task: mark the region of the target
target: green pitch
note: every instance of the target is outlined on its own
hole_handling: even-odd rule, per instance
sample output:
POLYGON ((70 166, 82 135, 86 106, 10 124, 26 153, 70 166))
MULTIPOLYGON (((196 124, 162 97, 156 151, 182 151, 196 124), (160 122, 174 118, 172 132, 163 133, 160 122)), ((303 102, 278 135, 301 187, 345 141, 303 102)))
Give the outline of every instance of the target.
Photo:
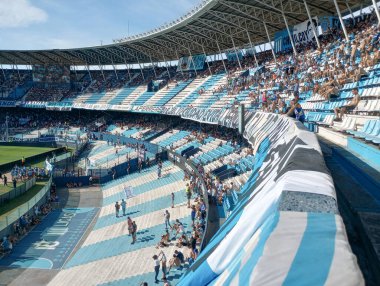
POLYGON ((26 163, 28 166, 28 157, 29 157, 56 149, 57 148, 36 147, 14 146, 0 146, 0 165, 3 164, 22 159, 22 157, 25 157, 26 163))

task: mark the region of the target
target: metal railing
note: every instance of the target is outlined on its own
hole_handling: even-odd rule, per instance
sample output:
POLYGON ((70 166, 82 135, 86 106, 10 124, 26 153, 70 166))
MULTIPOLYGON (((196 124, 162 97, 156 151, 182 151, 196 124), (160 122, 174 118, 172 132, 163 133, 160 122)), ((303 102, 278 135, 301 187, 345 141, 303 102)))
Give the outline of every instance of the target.
POLYGON ((10 200, 15 198, 21 195, 34 186, 36 182, 36 178, 34 177, 24 182, 20 185, 5 193, 1 195, 0 196, 0 205, 2 205, 10 200))
POLYGON ((191 173, 192 172, 200 179, 203 198, 204 201, 206 205, 206 213, 205 228, 200 246, 200 250, 204 249, 205 245, 205 238, 207 233, 208 227, 209 213, 209 209, 208 194, 207 190, 206 185, 201 174, 199 173, 197 169, 191 161, 172 151, 168 150, 167 149, 168 155, 168 159, 179 167, 187 172, 191 173))
POLYGON ((50 178, 46 185, 34 196, 28 201, 18 207, 7 213, 1 216, 0 217, 0 232, 4 231, 6 229, 19 219, 20 217, 28 212, 33 209, 34 206, 40 202, 40 200, 44 198, 49 191, 51 186, 52 180, 52 178, 50 178))

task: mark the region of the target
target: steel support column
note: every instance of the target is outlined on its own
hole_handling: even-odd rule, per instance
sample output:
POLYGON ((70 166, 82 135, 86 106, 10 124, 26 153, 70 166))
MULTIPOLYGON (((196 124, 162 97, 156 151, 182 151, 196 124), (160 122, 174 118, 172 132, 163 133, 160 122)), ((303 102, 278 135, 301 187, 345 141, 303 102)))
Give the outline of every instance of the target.
POLYGON ((152 60, 151 55, 149 55, 150 61, 151 61, 152 67, 155 77, 155 79, 157 79, 157 75, 155 70, 153 61, 152 60))
POLYGON ((221 57, 222 62, 225 70, 226 74, 228 74, 228 72, 226 68, 226 65, 225 65, 221 50, 220 49, 219 43, 216 41, 217 47, 218 47, 219 53, 221 57))
POLYGON ((5 71, 4 70, 2 64, 0 64, 0 68, 2 69, 2 73, 4 78, 4 81, 6 81, 5 71))
POLYGON ((183 72, 182 68, 180 64, 180 60, 179 55, 177 50, 175 50, 177 59, 178 59, 178 66, 181 72, 182 76, 184 75, 183 72))
POLYGON ((205 55, 206 59, 205 60, 208 67, 208 69, 211 76, 212 74, 212 70, 211 72, 210 66, 208 62, 206 53, 205 52, 203 44, 202 46, 203 54, 205 55))
POLYGON ((257 68, 258 66, 258 61, 256 56, 256 52, 255 48, 252 43, 251 38, 247 29, 246 31, 250 45, 251 48, 253 53, 254 58, 256 65, 257 68))
POLYGON ((114 64, 112 58, 111 60, 112 66, 114 70, 116 77, 117 80, 119 80, 117 72, 114 64))
POLYGON ((19 73, 19 71, 18 66, 15 62, 16 69, 18 74, 19 81, 21 81, 20 71, 19 73))
POLYGON ((90 72, 89 66, 90 65, 86 64, 87 70, 89 74, 91 82, 92 82, 93 78, 92 80, 92 76, 90 72))
POLYGON ((145 81, 145 77, 142 70, 140 62, 138 56, 137 59, 140 69, 141 74, 144 81, 145 81))
POLYGON ((376 15, 377 15, 378 21, 378 26, 380 26, 380 15, 376 0, 372 0, 376 15))
POLYGON ((105 75, 104 74, 102 65, 100 64, 100 60, 99 63, 99 67, 101 71, 102 76, 104 81, 106 81, 105 75))
POLYGON ((264 26, 267 36, 271 49, 272 53, 275 63, 277 63, 276 57, 275 54, 273 47, 272 42, 270 38, 269 32, 268 31, 267 26, 265 22, 263 22, 264 26))
POLYGON ((237 57, 237 59, 240 69, 242 69, 241 63, 239 57, 237 50, 235 46, 235 45, 232 35, 231 38, 233 45, 236 57, 237 57))
POLYGON ((284 21, 284 23, 285 23, 289 38, 290 38, 290 40, 293 50, 294 56, 297 57, 297 52, 296 47, 293 40, 292 33, 290 31, 286 17, 286 16, 283 10, 282 1, 281 2, 281 13, 283 17, 284 21))
POLYGON ((195 75, 196 73, 196 77, 198 75, 196 69, 193 58, 191 54, 191 51, 189 47, 188 49, 191 60, 193 64, 195 75))
POLYGON ((127 72, 129 77, 129 81, 133 80, 132 79, 130 73, 129 65, 128 65, 126 60, 124 57, 125 66, 126 64, 127 72))
POLYGON ((345 1, 347 7, 351 15, 353 22, 354 26, 355 24, 355 18, 353 14, 352 10, 347 1, 345 1))
POLYGON ((337 0, 333 0, 335 5, 338 16, 344 33, 345 38, 348 43, 349 39, 346 28, 344 24, 344 21, 343 21, 339 6, 338 5, 337 0))
POLYGON ((168 67, 167 60, 166 62, 164 54, 162 54, 166 69, 168 74, 169 80, 171 80, 170 72, 168 67))
POLYGON ((312 26, 312 30, 317 43, 318 48, 322 47, 320 45, 319 39, 318 37, 316 28, 313 21, 312 20, 311 14, 308 6, 306 0, 302 1, 304 2, 305 8, 307 12, 309 20, 312 26))

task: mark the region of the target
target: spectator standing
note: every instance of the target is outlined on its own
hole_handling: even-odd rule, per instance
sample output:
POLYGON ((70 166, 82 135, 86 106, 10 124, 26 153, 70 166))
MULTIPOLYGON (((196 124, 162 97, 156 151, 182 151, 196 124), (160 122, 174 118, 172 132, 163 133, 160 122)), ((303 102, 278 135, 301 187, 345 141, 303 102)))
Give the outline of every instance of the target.
POLYGON ((161 260, 161 266, 163 275, 162 279, 165 280, 166 280, 167 265, 165 264, 167 264, 167 260, 166 256, 162 250, 161 253, 161 257, 160 262, 161 260))
POLYGON ((189 184, 187 182, 186 187, 186 194, 188 202, 187 203, 188 208, 190 208, 190 202, 192 194, 191 191, 189 184))
POLYGON ((159 282, 158 277, 160 266, 160 260, 159 262, 158 257, 159 256, 155 255, 152 257, 154 261, 155 281, 156 285, 159 282))
POLYGON ((15 176, 12 181, 13 183, 13 188, 15 189, 17 185, 17 181, 15 176))
POLYGON ((132 226, 132 243, 130 244, 134 244, 136 242, 137 226, 135 221, 133 221, 132 226))
POLYGON ((121 204, 123 215, 124 217, 126 214, 126 201, 123 199, 122 198, 121 204))
POLYGON ((196 210, 194 205, 192 205, 191 208, 191 215, 192 225, 194 226, 196 214, 196 210))
POLYGON ((166 229, 168 229, 168 225, 171 229, 170 220, 170 214, 168 210, 166 210, 164 214, 165 222, 166 229))
POLYGON ((3 178, 4 186, 8 186, 7 181, 8 183, 8 179, 6 175, 4 175, 3 178))
POLYGON ((133 222, 129 216, 127 219, 128 227, 129 235, 131 235, 133 230, 133 222))
POLYGON ((161 168, 162 168, 160 164, 158 164, 157 175, 159 180, 161 177, 161 170, 162 172, 161 168))
POLYGON ((116 201, 115 206, 116 217, 118 218, 119 217, 120 205, 118 201, 116 201))
POLYGON ((172 208, 174 208, 174 204, 175 196, 173 191, 171 194, 172 208))

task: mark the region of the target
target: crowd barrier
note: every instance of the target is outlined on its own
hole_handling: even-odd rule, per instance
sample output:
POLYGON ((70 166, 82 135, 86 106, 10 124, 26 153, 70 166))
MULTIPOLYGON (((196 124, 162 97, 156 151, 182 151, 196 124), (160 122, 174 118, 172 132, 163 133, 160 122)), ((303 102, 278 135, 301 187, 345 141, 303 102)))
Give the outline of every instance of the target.
POLYGON ((51 177, 44 187, 33 197, 28 201, 4 215, 0 216, 0 236, 2 237, 12 231, 12 226, 21 216, 30 212, 33 213, 33 209, 35 205, 39 206, 41 204, 45 203, 50 193, 49 193, 52 181, 51 177))
POLYGON ((204 235, 201 242, 200 247, 201 251, 205 246, 205 238, 208 237, 208 231, 209 207, 208 195, 206 186, 202 176, 200 174, 197 169, 191 162, 191 161, 181 156, 180 156, 174 152, 168 150, 168 159, 176 165, 185 171, 189 174, 193 172, 195 176, 199 178, 201 182, 201 189, 204 201, 205 202, 207 211, 204 235))
POLYGON ((124 135, 116 135, 99 132, 93 132, 92 134, 97 138, 101 140, 107 141, 111 141, 115 143, 120 142, 120 144, 135 144, 144 145, 148 152, 155 154, 160 151, 159 150, 159 146, 151 143, 133 138, 122 136, 124 135))
MULTIPOLYGON (((0 206, 8 202, 9 202, 9 200, 13 199, 21 195, 27 191, 32 187, 34 186, 36 182, 36 178, 34 176, 33 178, 26 181, 21 185, 1 195, 0 196, 0 206)), ((11 185, 13 181, 9 181, 9 185, 11 185)))
MULTIPOLYGON (((115 179, 123 176, 128 175, 128 161, 112 167, 105 169, 88 169, 89 175, 93 176, 94 179, 101 184, 104 184, 114 179, 112 174, 112 170, 115 170, 115 179)), ((133 159, 129 160, 129 174, 133 173, 138 171, 138 157, 133 159)), ((156 158, 160 158, 163 161, 167 160, 168 156, 166 151, 163 151, 155 154, 156 158)), ((155 158, 150 158, 150 166, 157 164, 155 158)), ((146 167, 144 164, 144 168, 146 167)))

